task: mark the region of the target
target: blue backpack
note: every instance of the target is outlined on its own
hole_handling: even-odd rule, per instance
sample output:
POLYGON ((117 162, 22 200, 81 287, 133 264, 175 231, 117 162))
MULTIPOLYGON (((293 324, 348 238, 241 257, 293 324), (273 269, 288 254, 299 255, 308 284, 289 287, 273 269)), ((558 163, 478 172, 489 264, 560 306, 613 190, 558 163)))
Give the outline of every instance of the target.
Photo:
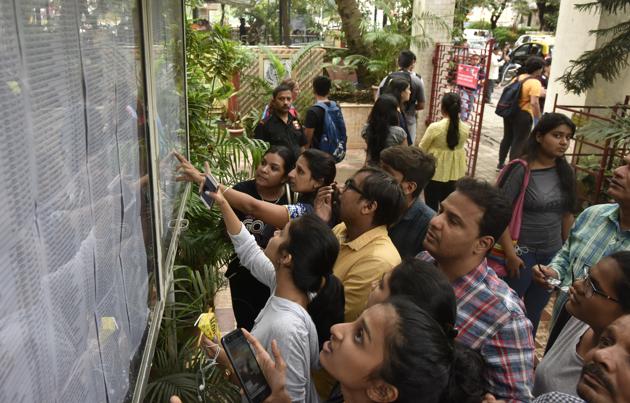
POLYGON ((530 76, 521 81, 517 80, 511 83, 505 87, 496 106, 495 113, 500 116, 505 118, 514 116, 520 109, 519 104, 519 100, 524 82, 532 78, 536 78, 530 76))
POLYGON ((319 144, 316 145, 319 149, 332 155, 336 162, 342 161, 345 158, 347 137, 345 122, 341 110, 335 102, 329 100, 330 106, 321 100, 314 105, 324 109, 324 122, 322 130, 322 134, 319 140, 319 144))

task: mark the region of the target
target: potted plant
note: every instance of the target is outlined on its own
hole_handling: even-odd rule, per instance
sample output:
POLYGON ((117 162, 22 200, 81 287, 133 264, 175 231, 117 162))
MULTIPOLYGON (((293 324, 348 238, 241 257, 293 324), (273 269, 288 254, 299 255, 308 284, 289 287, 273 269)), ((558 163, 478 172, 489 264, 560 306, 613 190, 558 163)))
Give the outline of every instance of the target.
POLYGON ((233 112, 228 120, 227 131, 231 136, 236 137, 243 135, 245 130, 242 123, 240 113, 238 112, 233 112))

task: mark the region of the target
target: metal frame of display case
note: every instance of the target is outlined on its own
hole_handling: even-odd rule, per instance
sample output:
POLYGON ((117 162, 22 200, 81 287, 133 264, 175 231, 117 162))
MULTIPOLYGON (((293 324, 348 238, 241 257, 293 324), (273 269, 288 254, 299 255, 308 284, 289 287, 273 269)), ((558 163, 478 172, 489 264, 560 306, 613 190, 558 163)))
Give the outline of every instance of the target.
MULTIPOLYGON (((191 190, 191 184, 187 184, 175 219, 168 225, 173 231, 165 258, 163 254, 161 215, 162 206, 159 197, 152 197, 154 226, 153 226, 157 267, 156 275, 159 298, 152 312, 149 316, 149 325, 143 350, 142 358, 135 383, 132 400, 133 403, 139 403, 143 400, 162 319, 167 300, 172 299, 173 267, 180 233, 184 230, 186 222, 183 218, 185 212, 187 199, 191 190)), ((156 119, 157 113, 157 92, 151 79, 155 75, 152 52, 153 40, 151 0, 137 0, 140 7, 142 38, 142 56, 145 67, 145 73, 144 80, 147 104, 147 121, 149 128, 149 134, 151 141, 149 142, 151 190, 152 194, 156 196, 156 190, 159 189, 158 177, 155 173, 159 171, 158 162, 158 152, 153 145, 158 144, 156 119)), ((180 0, 182 20, 181 22, 183 71, 186 72, 186 64, 185 6, 184 1, 180 0)), ((185 97, 185 120, 187 153, 189 158, 188 105, 185 97)), ((186 78, 184 74, 183 90, 186 95, 186 78)))

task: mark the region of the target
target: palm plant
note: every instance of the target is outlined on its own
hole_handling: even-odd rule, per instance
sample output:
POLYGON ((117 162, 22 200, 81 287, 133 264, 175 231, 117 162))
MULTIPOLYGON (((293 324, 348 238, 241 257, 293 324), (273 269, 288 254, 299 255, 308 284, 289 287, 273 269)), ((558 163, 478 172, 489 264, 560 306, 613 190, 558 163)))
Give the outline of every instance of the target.
POLYGON ((368 71, 367 83, 376 84, 390 72, 397 70, 397 57, 401 50, 408 49, 413 45, 420 49, 425 49, 433 43, 433 39, 428 34, 434 28, 438 28, 449 32, 449 27, 442 18, 429 12, 425 11, 413 17, 412 22, 415 33, 408 32, 410 28, 399 29, 397 23, 380 29, 365 33, 363 39, 371 51, 366 54, 355 54, 347 56, 344 61, 345 65, 356 68, 363 67, 368 71))
MULTIPOLYGON (((167 402, 171 395, 177 394, 185 401, 192 401, 225 402, 238 401, 239 395, 238 390, 222 376, 223 371, 200 372, 199 368, 207 362, 204 353, 195 347, 196 331, 194 324, 197 317, 214 305, 214 298, 217 290, 224 285, 225 280, 219 269, 229 261, 233 251, 231 243, 225 237, 220 216, 216 210, 210 211, 200 201, 195 191, 188 199, 185 217, 189 223, 188 229, 181 234, 174 272, 173 299, 166 305, 145 400, 149 402, 167 402), (202 391, 198 388, 201 384, 205 385, 202 391)), ((229 39, 230 33, 226 27, 215 26, 209 31, 194 31, 187 27, 187 61, 190 156, 192 163, 201 168, 204 161, 209 161, 213 173, 221 182, 230 185, 253 176, 254 167, 258 164, 266 147, 265 143, 245 137, 232 137, 219 124, 217 116, 212 116, 213 105, 226 100, 235 93, 231 81, 234 73, 243 69, 251 59, 244 49, 236 42, 229 39)))

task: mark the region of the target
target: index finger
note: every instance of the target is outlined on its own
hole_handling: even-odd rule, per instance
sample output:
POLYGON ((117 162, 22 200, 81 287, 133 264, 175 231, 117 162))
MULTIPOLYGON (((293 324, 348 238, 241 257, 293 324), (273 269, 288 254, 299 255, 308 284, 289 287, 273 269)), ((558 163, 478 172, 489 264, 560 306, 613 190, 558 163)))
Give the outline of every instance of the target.
POLYGON ((181 154, 178 151, 174 150, 172 152, 181 164, 189 161, 181 154))
POLYGON ((258 340, 246 330, 245 329, 241 329, 244 335, 247 340, 252 346, 254 349, 256 353, 256 355, 268 354, 264 348, 258 340))

